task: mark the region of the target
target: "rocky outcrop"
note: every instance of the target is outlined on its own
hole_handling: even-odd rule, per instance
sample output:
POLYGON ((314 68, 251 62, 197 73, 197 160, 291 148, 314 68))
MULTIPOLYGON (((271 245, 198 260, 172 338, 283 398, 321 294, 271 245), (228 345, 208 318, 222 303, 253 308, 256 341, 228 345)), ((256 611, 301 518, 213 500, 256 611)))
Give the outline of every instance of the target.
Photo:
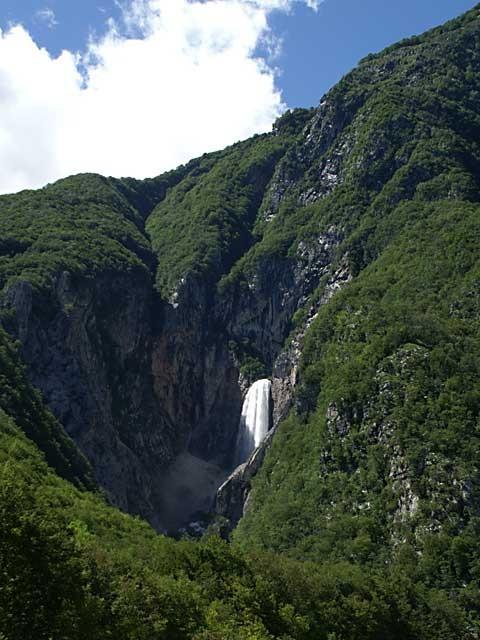
POLYGON ((154 340, 152 355, 152 367, 155 391, 169 417, 175 424, 175 450, 180 451, 189 450, 192 454, 226 468, 229 462, 235 437, 236 418, 231 417, 240 413, 242 399, 238 381, 238 368, 229 351, 227 335, 223 327, 219 327, 214 316, 211 290, 200 280, 192 277, 182 282, 173 300, 164 305, 162 325, 154 340))
MULTIPOLYGON (((325 275, 325 283, 319 296, 305 309, 304 319, 295 330, 285 346, 274 361, 272 374, 273 424, 272 429, 261 445, 254 451, 248 460, 237 468, 233 472, 218 490, 215 505, 215 513, 228 521, 233 529, 247 509, 252 479, 259 470, 279 424, 288 414, 293 405, 295 388, 298 381, 302 343, 306 332, 318 313, 319 309, 343 286, 350 281, 351 277, 346 257, 340 260, 336 269, 332 267, 333 252, 338 247, 339 236, 330 229, 330 232, 318 238, 313 247, 302 244, 299 249, 299 255, 304 259, 303 268, 297 263, 296 276, 299 282, 318 284, 325 275)), ((305 298, 300 298, 297 304, 305 303, 305 298)), ((293 291, 302 291, 300 286, 293 291)))
POLYGON ((151 370, 152 320, 155 310, 148 273, 140 271, 130 274, 108 274, 93 281, 73 278, 68 272, 60 273, 49 295, 39 292, 28 282, 17 282, 8 289, 3 304, 14 311, 10 331, 21 340, 23 357, 28 366, 31 381, 41 391, 45 401, 92 464, 99 484, 107 491, 113 502, 124 510, 143 515, 155 523, 158 510, 158 469, 166 466, 173 456, 172 425, 154 392, 151 370))
MULTIPOLYGON (((175 298, 165 309, 161 333, 154 340, 152 358, 155 391, 171 421, 176 425, 175 446, 179 453, 186 451, 197 458, 227 471, 231 471, 241 408, 246 386, 240 372, 240 365, 229 345, 246 341, 271 369, 289 333, 292 315, 305 302, 329 267, 339 242, 339 236, 333 230, 317 239, 314 247, 300 246, 297 261, 274 258, 260 263, 246 290, 238 283, 211 298, 207 289, 198 281, 188 280, 183 283, 175 298)), ((283 393, 274 374, 274 395, 280 408, 283 393)), ((293 381, 285 407, 286 412, 294 384, 291 371, 288 375, 293 381)), ((261 464, 262 455, 256 455, 256 464, 261 464)), ((251 465, 247 465, 247 476, 252 474, 251 465)), ((239 503, 243 503, 242 499, 234 498, 239 503)))
POLYGON ((247 507, 251 480, 261 467, 267 450, 271 444, 274 434, 273 428, 258 448, 254 451, 246 462, 238 466, 222 485, 218 489, 215 502, 215 514, 224 518, 228 521, 230 530, 233 528, 244 514, 247 507))

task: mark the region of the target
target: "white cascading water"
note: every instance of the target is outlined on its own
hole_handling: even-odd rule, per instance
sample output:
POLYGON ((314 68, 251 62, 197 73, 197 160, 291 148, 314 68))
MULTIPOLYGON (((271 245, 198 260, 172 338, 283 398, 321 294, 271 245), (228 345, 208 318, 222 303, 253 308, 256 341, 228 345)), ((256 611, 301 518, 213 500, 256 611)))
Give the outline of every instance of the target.
POLYGON ((242 409, 239 427, 236 450, 236 457, 237 465, 245 462, 253 451, 258 447, 270 429, 270 412, 271 382, 267 379, 263 379, 255 382, 249 389, 245 398, 242 409))

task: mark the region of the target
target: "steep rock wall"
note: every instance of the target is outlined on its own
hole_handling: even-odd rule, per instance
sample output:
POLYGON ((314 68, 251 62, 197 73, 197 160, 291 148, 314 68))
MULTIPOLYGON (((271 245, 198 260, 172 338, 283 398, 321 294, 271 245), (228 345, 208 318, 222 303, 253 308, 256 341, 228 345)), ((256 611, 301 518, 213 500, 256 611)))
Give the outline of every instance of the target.
POLYGON ((167 465, 173 454, 171 435, 173 429, 154 392, 150 365, 154 306, 148 274, 140 271, 132 274, 107 274, 92 281, 73 277, 66 271, 59 275, 49 297, 42 296, 27 282, 18 282, 10 287, 5 296, 5 304, 15 311, 9 329, 21 340, 23 358, 27 362, 32 383, 41 390, 45 401, 90 461, 95 470, 97 480, 119 507, 133 513, 140 513, 154 522, 158 505, 157 468, 167 465))

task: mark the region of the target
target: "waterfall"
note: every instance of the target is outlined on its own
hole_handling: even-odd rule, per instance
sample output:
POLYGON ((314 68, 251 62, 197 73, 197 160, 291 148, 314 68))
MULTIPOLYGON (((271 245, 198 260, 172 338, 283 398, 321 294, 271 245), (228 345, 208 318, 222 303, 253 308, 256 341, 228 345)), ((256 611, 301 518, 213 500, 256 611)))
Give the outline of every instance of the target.
POLYGON ((237 440, 236 451, 236 459, 237 465, 245 462, 253 451, 263 440, 270 428, 270 412, 271 382, 267 379, 263 379, 255 382, 249 389, 245 398, 242 409, 237 440))

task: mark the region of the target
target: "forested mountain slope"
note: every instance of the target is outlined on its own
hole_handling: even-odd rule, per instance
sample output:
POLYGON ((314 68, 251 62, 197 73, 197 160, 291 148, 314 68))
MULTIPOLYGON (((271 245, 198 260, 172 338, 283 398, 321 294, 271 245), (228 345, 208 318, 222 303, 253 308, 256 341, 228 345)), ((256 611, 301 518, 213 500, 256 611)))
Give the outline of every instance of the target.
POLYGON ((40 189, 0 198, 0 638, 91 638, 398 639, 478 638, 480 626, 480 6, 456 20, 365 59, 312 109, 288 112, 274 124, 273 131, 197 159, 169 173, 146 181, 78 175, 40 189), (262 377, 272 381, 272 431, 248 461, 234 469, 242 403, 249 386, 262 377), (179 531, 194 519, 213 520, 212 530, 232 531, 231 544, 209 536, 199 542, 177 541, 157 534, 147 524, 108 505, 147 519, 159 531, 179 531))
POLYGON ((205 640, 235 638, 242 640, 300 639, 305 640, 329 640, 333 637, 356 640, 399 639, 474 638, 474 619, 464 611, 465 601, 453 602, 446 591, 424 586, 400 567, 395 566, 381 572, 366 569, 345 562, 329 566, 303 563, 263 554, 243 554, 238 548, 213 536, 199 542, 177 541, 157 534, 146 523, 106 506, 98 496, 76 489, 53 473, 42 458, 41 453, 10 418, 0 411, 0 634, 7 640, 44 640, 63 637, 67 640, 152 639, 205 640))
POLYGON ((478 25, 475 12, 426 36, 395 47, 380 56, 367 59, 325 99, 325 105, 354 101, 356 113, 340 138, 351 149, 334 192, 307 207, 309 228, 317 215, 347 230, 343 249, 354 277, 348 286, 321 309, 307 333, 301 359, 295 411, 281 427, 255 485, 249 511, 237 534, 239 539, 303 557, 353 558, 380 563, 398 552, 400 541, 408 542, 426 565, 443 558, 442 573, 455 574, 459 584, 469 580, 478 555, 480 378, 478 309, 480 292, 478 98, 478 25), (467 551, 461 562, 457 556, 460 548, 467 551))

